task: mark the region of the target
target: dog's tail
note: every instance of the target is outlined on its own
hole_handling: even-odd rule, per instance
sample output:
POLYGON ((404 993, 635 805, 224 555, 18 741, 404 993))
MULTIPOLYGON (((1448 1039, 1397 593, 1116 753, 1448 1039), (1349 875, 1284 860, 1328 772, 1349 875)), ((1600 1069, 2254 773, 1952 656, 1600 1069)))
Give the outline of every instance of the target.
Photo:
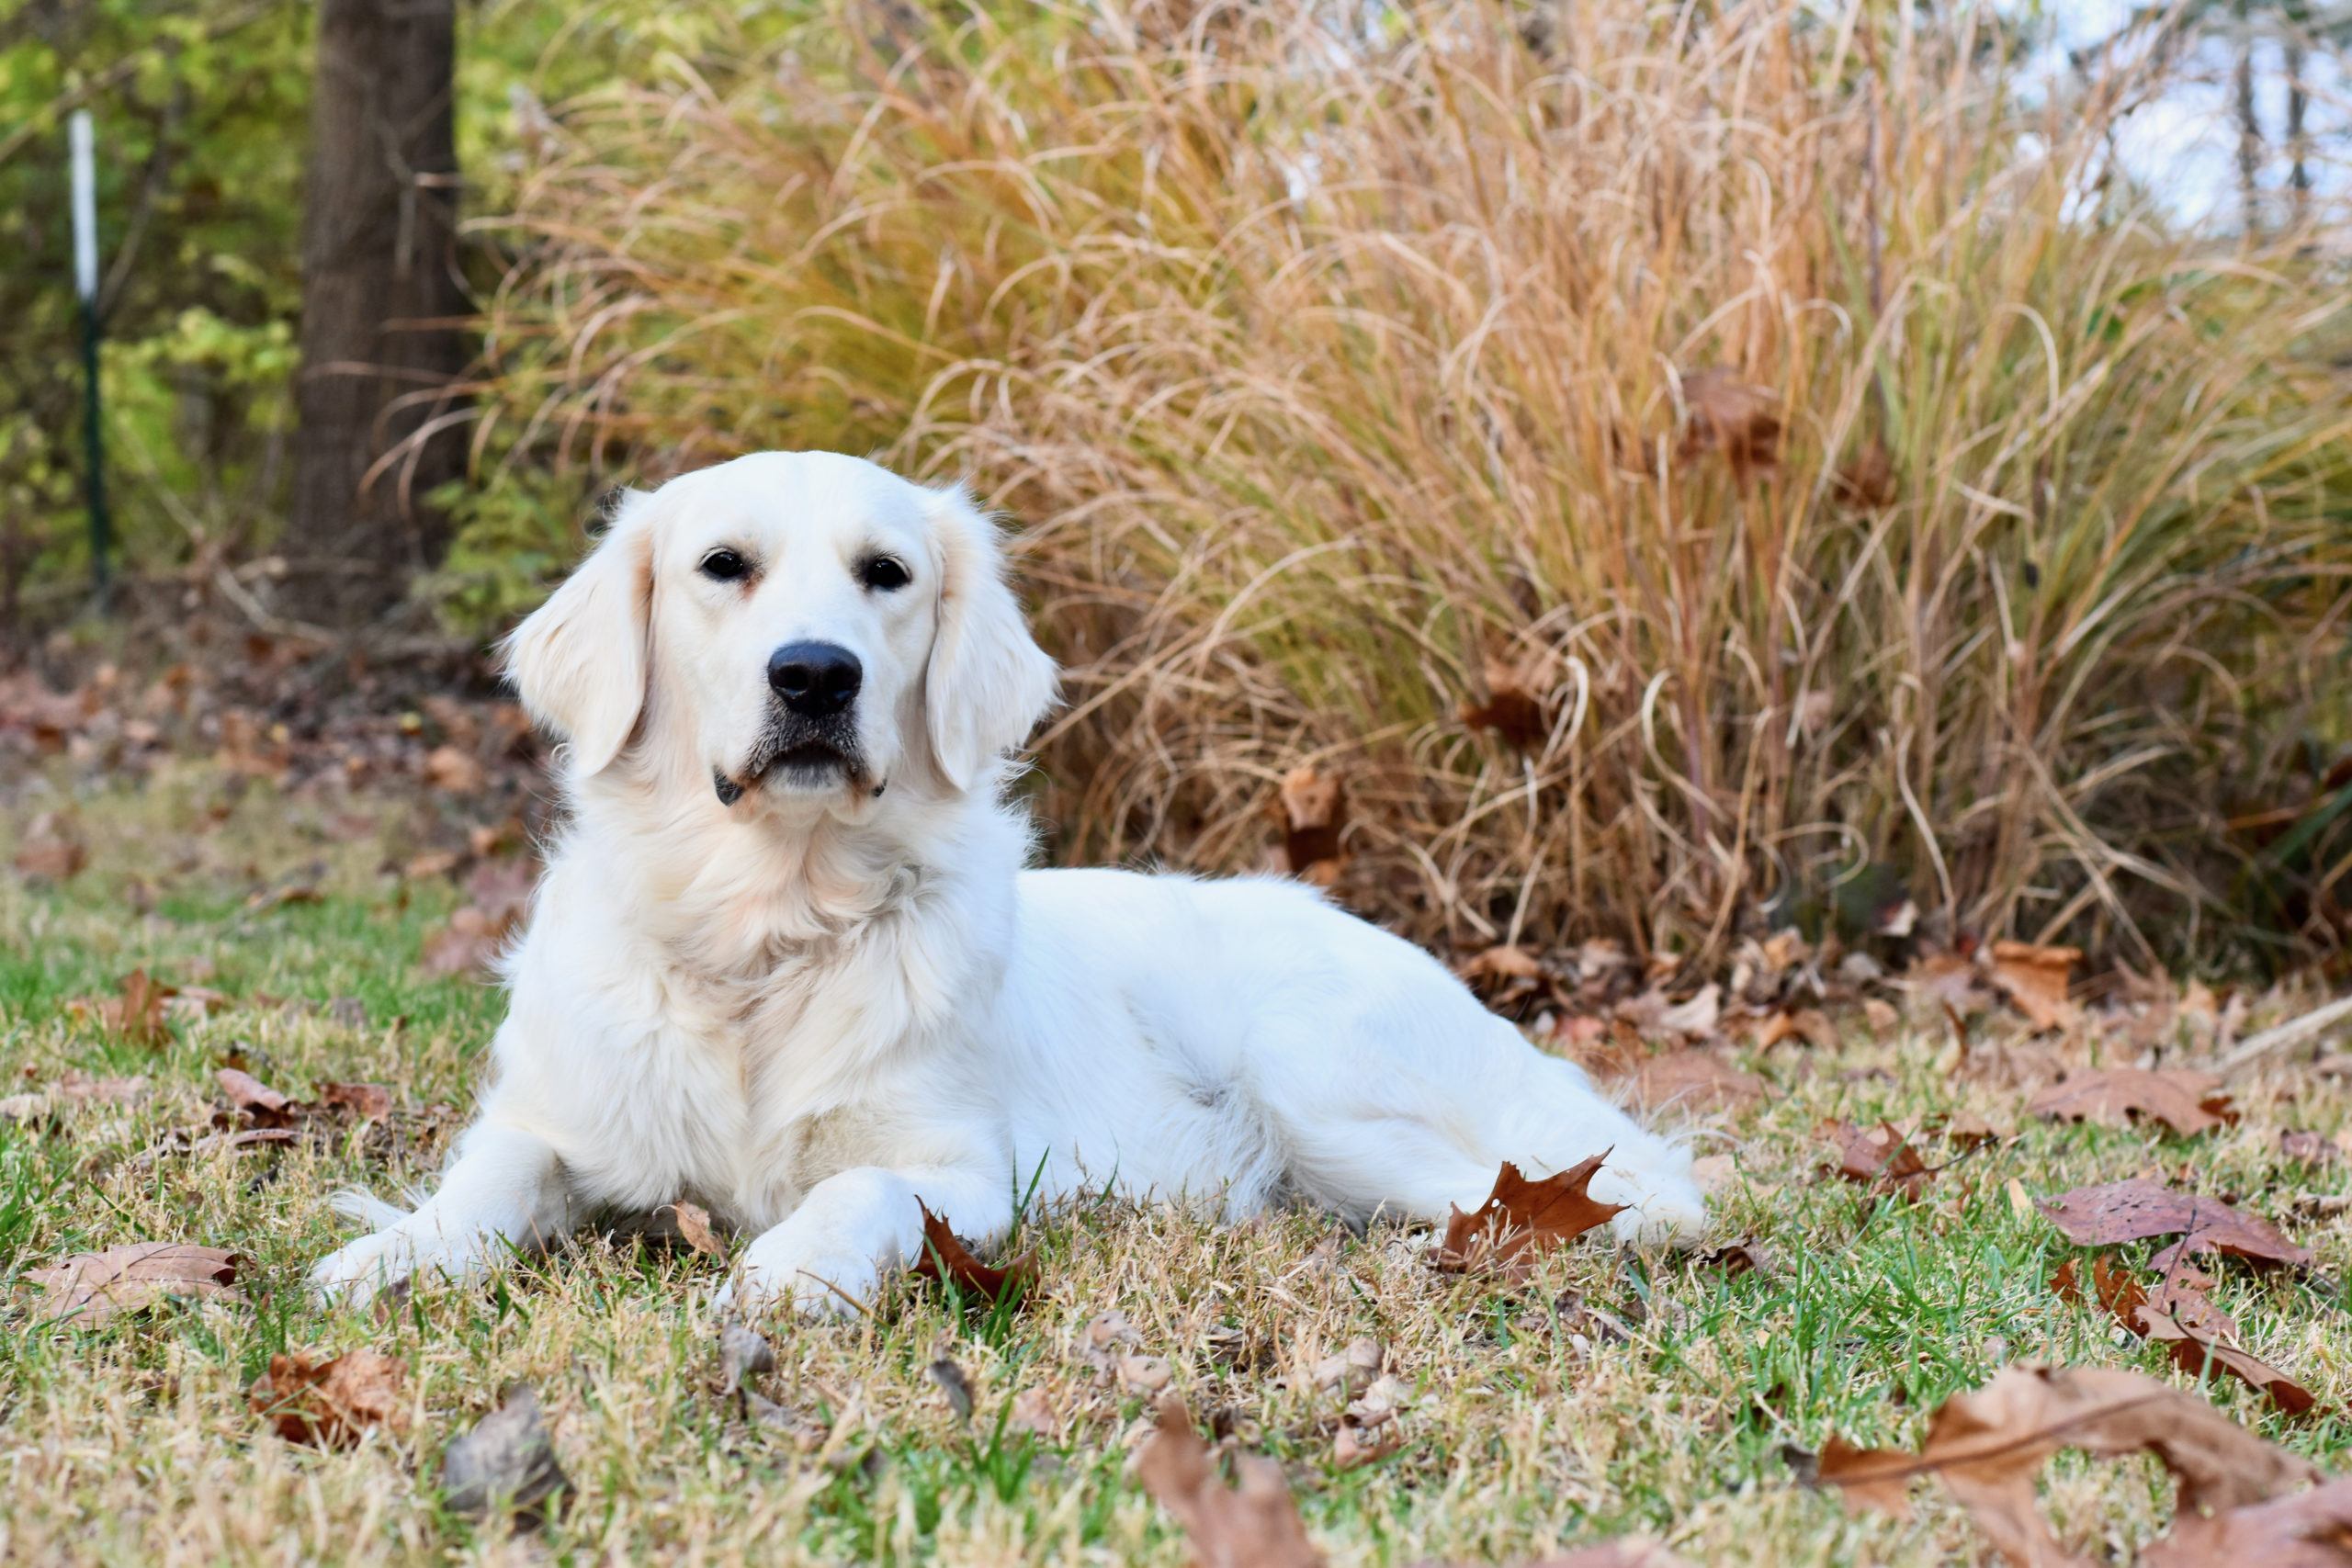
MULTIPOLYGON (((338 1190, 330 1197, 329 1206, 338 1215, 359 1224, 369 1232, 381 1232, 410 1217, 412 1212, 378 1197, 367 1189, 354 1187, 338 1190)), ((415 1201, 417 1194, 404 1194, 415 1201)))

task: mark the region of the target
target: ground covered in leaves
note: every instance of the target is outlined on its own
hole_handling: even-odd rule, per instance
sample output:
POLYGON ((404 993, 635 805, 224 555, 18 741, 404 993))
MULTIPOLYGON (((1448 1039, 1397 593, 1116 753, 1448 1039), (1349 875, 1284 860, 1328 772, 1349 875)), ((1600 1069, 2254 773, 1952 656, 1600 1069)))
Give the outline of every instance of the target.
MULTIPOLYGON (((1312 1549, 1332 1563, 1512 1563, 1640 1534, 1696 1562, 1928 1564, 1971 1560, 1985 1540, 1947 1490, 1917 1488, 1909 1517, 1844 1508, 1831 1473, 1852 1455, 1920 1450, 1936 1407, 2026 1360, 2146 1373, 2330 1472, 2352 1424, 2341 1078, 2316 1035, 2233 1079, 2096 1077, 2101 1068, 2165 1073, 2294 1010, 2194 987, 2105 1003, 2034 981, 2031 954, 1873 976, 1862 965, 1808 993, 1805 954, 1758 952, 1788 976, 1647 989, 1583 1012, 1553 961, 1489 960, 1483 979, 1544 987, 1540 1037, 1612 1068, 1690 1128, 1713 1189, 1719 1247, 1695 1256, 1614 1249, 1600 1232, 1494 1267, 1451 1267, 1437 1231, 1377 1224, 1362 1236, 1305 1212, 1224 1229, 1169 1209, 1096 1201, 1026 1219, 1012 1292, 997 1304, 918 1280, 845 1324, 762 1323, 726 1348, 707 1311, 737 1240, 698 1236, 691 1214, 595 1235, 474 1288, 424 1287, 381 1313, 322 1312, 300 1290, 303 1269, 346 1234, 327 1203, 337 1186, 428 1182, 461 1119, 500 1004, 467 965, 514 916, 514 837, 478 795, 165 759, 128 780, 55 755, 8 777, 0 826, 0 1248, 9 1273, 0 1345, 0 1557, 11 1561, 414 1562, 462 1560, 1182 1563, 1188 1537, 1138 1473, 1163 1399, 1179 1395, 1226 1469, 1288 1488, 1312 1549), (2280 1380, 2232 1371, 2216 1347, 2280 1380), (520 1516, 484 1495, 523 1490, 520 1516)), ((2120 1562, 2165 1529, 2173 1494, 2157 1463, 2061 1453, 2041 1473, 2041 1510, 2070 1550, 2120 1562)))

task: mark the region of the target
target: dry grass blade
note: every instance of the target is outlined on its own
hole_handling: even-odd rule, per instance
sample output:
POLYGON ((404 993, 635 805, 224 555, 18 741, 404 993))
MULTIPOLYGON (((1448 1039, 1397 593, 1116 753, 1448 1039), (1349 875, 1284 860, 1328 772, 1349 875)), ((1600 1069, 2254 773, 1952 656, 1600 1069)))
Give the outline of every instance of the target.
POLYGON ((2352 541, 2336 524, 2352 391, 2330 368, 2341 331, 2332 265, 2289 235, 2231 238, 2232 264, 2118 185, 2083 186, 2148 84, 2132 72, 2068 85, 2048 114, 1967 12, 1828 26, 1804 6, 1739 4, 1666 31, 1639 0, 1576 5, 1531 49, 1527 8, 1479 0, 1415 0, 1377 28, 1339 28, 1314 0, 1237 0, 1195 28, 1127 0, 970 12, 954 44, 898 53, 889 5, 829 0, 763 30, 736 17, 678 74, 646 70, 556 111, 513 220, 523 262, 497 296, 492 403, 511 412, 518 473, 569 454, 658 476, 764 445, 878 453, 914 473, 962 476, 1015 515, 1044 636, 1067 659, 1072 704, 1044 741, 1043 805, 1072 858, 1236 868, 1261 863, 1263 784, 1306 755, 1347 771, 1358 878, 1397 889, 1417 937, 1459 949, 1505 934, 1613 931, 1639 949, 1721 957, 1741 901, 1791 879, 1802 897, 1853 885, 1849 841, 1881 843, 1923 927, 2034 935, 2055 888, 2065 930, 2101 920, 2135 953, 2166 914, 2225 907, 2250 848, 2223 830, 2180 832, 2181 803, 2295 798, 2294 734, 2324 732, 2346 682, 2295 651, 2328 634, 2352 541), (1558 682, 1484 668, 1495 649, 1551 660, 1558 682), (1459 743, 1466 692, 1470 716, 1513 749, 1459 743))
POLYGON ((158 1242, 119 1246, 96 1254, 77 1254, 54 1266, 26 1270, 25 1280, 44 1289, 43 1315, 74 1326, 98 1327, 121 1314, 141 1310, 164 1298, 222 1299, 234 1297, 234 1283, 243 1259, 236 1254, 217 1248, 178 1243, 158 1242))

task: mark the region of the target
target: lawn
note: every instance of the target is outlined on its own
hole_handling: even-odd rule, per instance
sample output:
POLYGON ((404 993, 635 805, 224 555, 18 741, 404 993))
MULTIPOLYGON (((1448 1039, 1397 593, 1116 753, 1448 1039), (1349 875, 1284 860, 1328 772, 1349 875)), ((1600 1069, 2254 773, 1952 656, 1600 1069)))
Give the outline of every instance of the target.
MULTIPOLYGON (((1915 1521, 1851 1517, 1792 1467, 1835 1433, 1864 1445, 1916 1444, 1935 1404, 2018 1360, 2139 1369, 2187 1387, 2165 1354, 2048 1288, 2073 1248, 2029 1200, 2138 1173, 2241 1202, 2318 1254, 2306 1272, 2213 1266, 2243 1344, 2314 1393, 2318 1411, 2292 1419, 2227 1379, 2205 1390, 2233 1418, 2324 1465, 2350 1430, 2342 1284, 2352 1252, 2342 1219, 2296 1219, 2298 1195, 2342 1189, 2342 1166, 2290 1162, 2278 1131, 2346 1125, 2340 1081, 2292 1062, 2234 1086, 2240 1120, 2199 1135, 2028 1119, 2022 1092, 1974 1075, 1941 1007, 1837 1015, 1835 1046, 1794 1039, 1733 1057, 1773 1086, 1760 1103, 1690 1123, 1715 1180, 1715 1229, 1770 1255, 1754 1272, 1584 1238, 1517 1285, 1432 1269, 1428 1228, 1376 1224, 1360 1236, 1311 1212, 1221 1228, 1173 1209, 1103 1201, 1028 1216, 1015 1247, 1035 1250, 1035 1283, 1016 1308, 953 1302, 919 1281, 842 1323, 764 1322, 777 1366, 752 1384, 782 1416, 723 1393, 713 1300, 727 1264, 662 1236, 588 1232, 479 1286, 424 1286, 386 1312, 322 1311, 303 1292, 303 1270, 347 1233, 327 1201, 337 1187, 427 1184, 468 1104, 500 1004, 483 982, 426 974, 420 954, 463 896, 451 879, 401 870, 433 827, 431 797, 287 795, 197 762, 162 765, 142 783, 73 773, 60 758, 0 799, 0 864, 38 812, 74 794, 91 863, 62 885, 0 870, 0 1061, 19 1113, 0 1121, 0 1244, 11 1278, 0 1348, 0 1557, 11 1562, 1187 1562, 1184 1535, 1135 1479, 1162 1378, 1224 1446, 1279 1461, 1313 1540, 1332 1563, 1520 1562, 1615 1535, 1648 1533, 1696 1562, 1928 1564, 1970 1560, 1980 1540, 1951 1500, 1923 1487, 1915 1521), (535 1385, 571 1490, 538 1531, 458 1517, 441 1503, 440 1455, 519 1379, 535 1385), (79 1252, 144 1240, 202 1243, 243 1255, 236 1293, 79 1326, 60 1324, 25 1272, 79 1252), (337 1452, 287 1442, 252 1411, 247 1392, 276 1354, 365 1348, 403 1361, 406 1417, 337 1452), (1910 1204, 1826 1174, 1825 1119, 1916 1124, 1966 1112, 2015 1134, 1969 1152, 1928 1130, 1919 1146, 1942 1170, 1910 1204), (308 1123, 291 1143, 184 1148, 226 1109, 224 1065, 302 1100, 326 1080, 389 1085, 395 1110, 384 1123, 308 1123), (217 1011, 182 1000, 156 1048, 112 1030, 90 1003, 137 970, 221 994, 217 1011), (1381 1347, 1395 1412, 1343 1466, 1333 1362, 1360 1339, 1381 1347), (73 1073, 147 1080, 126 1103, 54 1093, 73 1073), (968 1418, 932 1369, 946 1359, 966 1375, 968 1418), (1133 1333, 1108 1340, 1089 1327, 1115 1311, 1133 1333)), ((2044 1506, 2070 1545, 2120 1561, 2163 1528, 2170 1495, 2154 1464, 2066 1456, 2049 1469, 2044 1506)), ((2023 1034, 2025 1022, 1996 1010, 1970 1021, 1979 1041, 2023 1034)), ((2124 1059, 2093 1032, 2061 1049, 2124 1059)))

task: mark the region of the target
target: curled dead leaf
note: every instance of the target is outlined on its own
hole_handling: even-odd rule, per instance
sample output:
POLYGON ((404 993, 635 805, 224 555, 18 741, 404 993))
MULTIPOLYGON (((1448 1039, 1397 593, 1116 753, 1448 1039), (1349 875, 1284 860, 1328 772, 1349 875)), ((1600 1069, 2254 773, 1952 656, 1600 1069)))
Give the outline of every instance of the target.
POLYGON ((679 1235, 696 1254, 708 1257, 724 1257, 727 1249, 725 1244, 716 1234, 708 1213, 699 1206, 683 1200, 666 1207, 674 1217, 679 1235))
POLYGON ((1322 1559, 1306 1536, 1277 1463, 1259 1455, 1237 1454, 1238 1488, 1225 1487, 1182 1399, 1170 1394, 1160 1401, 1159 1428, 1139 1452, 1136 1472, 1144 1487, 1185 1529, 1199 1568, 1321 1568, 1322 1559))
POLYGON ((917 1277, 942 1280, 961 1292, 977 1295, 994 1303, 1009 1291, 1024 1291, 1034 1277, 1033 1257, 1025 1253, 997 1268, 982 1264, 955 1235, 948 1223, 918 1199, 924 1230, 923 1254, 910 1272, 917 1277))
POLYGON ((1282 779, 1276 800, 1277 818, 1283 833, 1283 856, 1284 870, 1316 886, 1329 886, 1337 881, 1346 863, 1341 839, 1346 824, 1346 796, 1343 780, 1322 773, 1309 762, 1291 769, 1282 779))
POLYGON ((2068 998, 2072 970, 2083 958, 2080 949, 2000 940, 1992 945, 1990 975, 1994 982, 2039 1031, 2065 1028, 2080 1015, 2068 998))
POLYGON ((1904 1133, 1883 1121, 1877 1129, 1865 1130, 1847 1121, 1826 1122, 1817 1130, 1840 1157, 1834 1173, 1882 1193, 1901 1195, 1906 1201, 1917 1201, 1927 1183, 1939 1173, 1939 1168, 1929 1168, 1904 1133))
POLYGON ((571 1485, 554 1452, 536 1392, 528 1383, 517 1382, 507 1387, 500 1406, 444 1450, 441 1480, 445 1504, 454 1513, 477 1517, 497 1511, 515 1514, 527 1527, 544 1517, 544 1503, 571 1485))
POLYGON ((1464 698, 1458 708, 1463 724, 1473 731, 1492 731, 1521 751, 1540 753, 1550 733, 1545 704, 1558 660, 1548 649, 1538 649, 1512 658, 1507 651, 1490 652, 1482 663, 1482 677, 1488 696, 1482 704, 1464 698))
POLYGON ((1679 379, 1687 422, 1677 453, 1686 462, 1709 452, 1722 455, 1737 474, 1776 464, 1782 426, 1777 412, 1779 400, 1770 389, 1747 381, 1728 367, 1710 367, 1683 373, 1679 379))

